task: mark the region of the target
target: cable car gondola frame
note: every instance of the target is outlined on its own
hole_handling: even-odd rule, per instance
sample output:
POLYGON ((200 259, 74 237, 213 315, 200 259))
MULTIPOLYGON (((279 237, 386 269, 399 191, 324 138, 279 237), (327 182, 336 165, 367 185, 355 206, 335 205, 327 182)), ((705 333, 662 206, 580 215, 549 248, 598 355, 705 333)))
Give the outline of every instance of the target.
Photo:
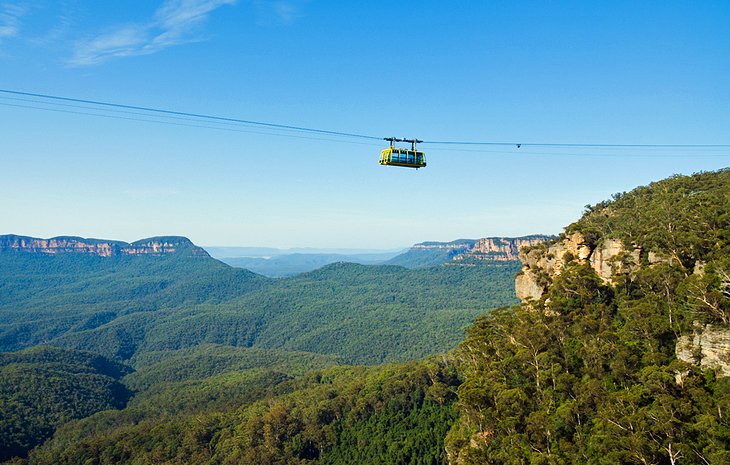
POLYGON ((419 169, 426 166, 426 161, 424 152, 416 150, 416 144, 424 141, 416 139, 406 139, 390 137, 383 139, 390 142, 390 146, 382 151, 379 164, 383 165, 394 166, 419 169), (394 147, 396 142, 402 142, 411 143, 411 149, 394 147))

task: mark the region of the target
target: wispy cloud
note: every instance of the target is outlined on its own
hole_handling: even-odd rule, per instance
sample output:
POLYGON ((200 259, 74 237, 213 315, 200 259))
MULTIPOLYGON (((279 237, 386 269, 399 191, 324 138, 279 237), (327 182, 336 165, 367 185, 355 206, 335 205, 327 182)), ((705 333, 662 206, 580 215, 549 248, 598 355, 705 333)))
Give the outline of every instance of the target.
POLYGON ((18 34, 20 26, 20 20, 27 12, 27 8, 21 4, 17 3, 3 3, 0 7, 0 39, 16 36, 18 34))
POLYGON ((287 1, 276 1, 273 5, 274 10, 276 14, 282 22, 289 23, 293 22, 302 16, 299 6, 291 2, 287 1))
POLYGON ((222 6, 235 3, 236 0, 166 0, 156 11, 153 18, 146 22, 121 26, 101 34, 88 40, 77 42, 73 56, 67 63, 76 66, 88 66, 98 64, 114 58, 144 55, 155 53, 171 46, 192 42, 197 39, 194 33, 197 27, 206 20, 210 13, 222 6))
POLYGON ((305 15, 302 12, 301 3, 307 3, 300 0, 255 0, 254 4, 259 12, 260 17, 260 22, 267 23, 273 18, 277 23, 291 24, 305 15))

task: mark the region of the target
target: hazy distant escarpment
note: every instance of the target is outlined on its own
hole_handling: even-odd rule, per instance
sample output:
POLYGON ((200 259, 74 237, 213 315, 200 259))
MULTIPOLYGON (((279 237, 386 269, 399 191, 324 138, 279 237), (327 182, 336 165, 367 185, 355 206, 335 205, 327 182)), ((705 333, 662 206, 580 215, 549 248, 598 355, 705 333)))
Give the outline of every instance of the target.
POLYGON ((535 246, 552 238, 552 236, 540 235, 532 235, 514 238, 504 237, 491 237, 479 239, 472 245, 455 256, 453 260, 468 260, 511 261, 519 259, 519 251, 524 247, 528 247, 535 246))
POLYGON ((163 236, 144 239, 130 243, 115 241, 66 236, 60 236, 46 239, 14 235, 0 235, 0 253, 15 252, 37 254, 81 254, 106 257, 132 255, 153 255, 182 254, 190 256, 209 257, 208 253, 201 248, 196 246, 187 238, 176 236, 163 236))
POLYGON ((273 248, 269 256, 228 256, 222 254, 245 253, 245 249, 238 253, 234 248, 230 249, 213 247, 208 249, 212 254, 231 266, 245 268, 268 277, 286 277, 317 269, 332 263, 345 262, 372 265, 382 264, 402 266, 410 269, 432 267, 446 264, 450 265, 463 264, 473 265, 500 262, 518 262, 520 247, 533 246, 551 238, 551 236, 533 235, 513 238, 505 237, 490 237, 478 239, 461 239, 449 242, 438 242, 432 241, 419 243, 402 252, 354 253, 347 255, 332 253, 307 252, 303 253, 283 253, 273 248))
POLYGON ((390 265, 398 265, 413 268, 435 266, 451 262, 464 262, 519 261, 519 252, 521 248, 534 246, 552 238, 552 236, 540 235, 530 235, 516 238, 502 237, 490 237, 478 239, 461 239, 449 242, 425 242, 416 244, 404 253, 393 258, 386 263, 390 265))

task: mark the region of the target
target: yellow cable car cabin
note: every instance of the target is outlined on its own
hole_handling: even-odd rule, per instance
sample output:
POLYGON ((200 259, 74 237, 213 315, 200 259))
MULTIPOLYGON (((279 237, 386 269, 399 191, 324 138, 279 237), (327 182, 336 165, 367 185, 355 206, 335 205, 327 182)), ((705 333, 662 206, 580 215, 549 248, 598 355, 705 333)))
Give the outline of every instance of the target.
POLYGON ((416 143, 423 141, 415 139, 410 140, 406 139, 386 138, 391 143, 389 148, 382 150, 379 164, 411 168, 421 168, 426 166, 426 162, 424 152, 416 151, 416 143), (409 142, 413 145, 411 149, 401 148, 396 148, 394 145, 395 142, 409 142))

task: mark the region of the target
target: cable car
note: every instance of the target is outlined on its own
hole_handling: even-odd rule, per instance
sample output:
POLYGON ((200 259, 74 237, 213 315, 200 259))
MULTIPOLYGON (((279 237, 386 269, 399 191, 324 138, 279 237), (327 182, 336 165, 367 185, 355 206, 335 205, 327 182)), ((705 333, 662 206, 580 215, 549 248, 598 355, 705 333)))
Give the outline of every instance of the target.
POLYGON ((424 141, 416 139, 402 139, 392 137, 383 139, 390 142, 390 146, 382 151, 379 164, 384 165, 412 168, 418 169, 426 166, 425 154, 421 151, 417 151, 416 144, 424 141), (407 142, 412 144, 411 149, 395 147, 395 142, 407 142))

